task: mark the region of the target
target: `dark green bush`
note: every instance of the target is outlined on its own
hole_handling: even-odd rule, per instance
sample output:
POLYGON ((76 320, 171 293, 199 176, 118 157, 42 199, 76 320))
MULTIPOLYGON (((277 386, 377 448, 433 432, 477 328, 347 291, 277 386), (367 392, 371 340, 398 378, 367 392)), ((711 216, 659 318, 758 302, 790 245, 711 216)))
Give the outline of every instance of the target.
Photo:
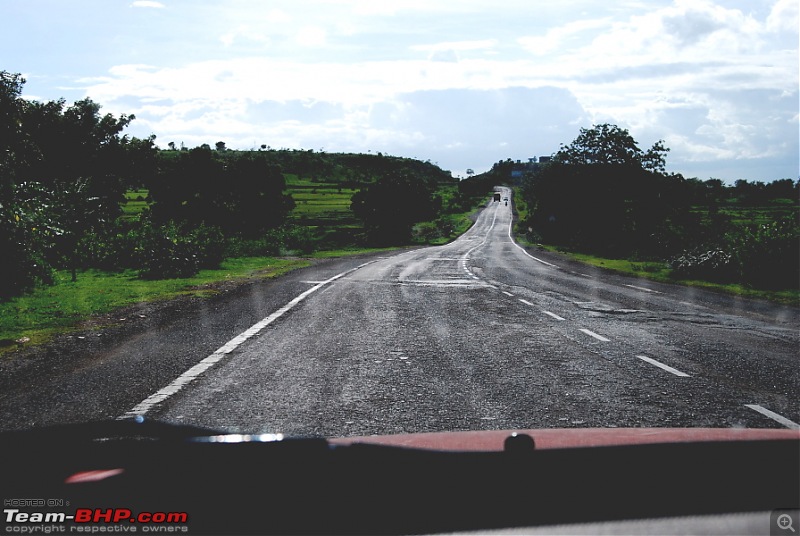
POLYGON ((85 236, 81 241, 78 247, 82 268, 90 267, 111 271, 117 271, 139 267, 140 263, 137 250, 141 237, 141 226, 138 222, 134 224, 117 224, 106 231, 85 236))
POLYGON ((194 246, 199 268, 217 268, 225 257, 225 239, 221 230, 217 227, 209 226, 202 224, 188 233, 187 240, 194 246))
POLYGON ((297 251, 304 253, 311 253, 316 249, 318 240, 313 230, 309 227, 294 225, 286 225, 263 232, 259 238, 248 238, 240 236, 231 237, 227 241, 224 252, 226 257, 260 256, 275 256, 286 252, 297 251))
POLYGON ((162 279, 194 276, 199 270, 199 261, 196 248, 184 233, 183 235, 178 225, 171 221, 159 226, 147 225, 143 226, 137 250, 139 257, 140 267, 139 272, 141 277, 147 279, 162 279))
POLYGON ((691 250, 671 259, 670 263, 675 277, 703 279, 714 282, 738 282, 755 288, 769 290, 800 288, 800 228, 796 221, 785 219, 761 225, 735 228, 719 238, 717 245, 702 249, 691 250))
POLYGON ((225 246, 225 257, 245 257, 274 256, 280 254, 280 243, 275 240, 273 236, 265 236, 255 239, 239 237, 234 237, 227 239, 225 246))
POLYGON ((313 252, 316 248, 316 238, 312 229, 304 226, 291 225, 287 225, 275 230, 284 249, 299 251, 306 254, 313 252))
POLYGON ((415 225, 413 229, 413 238, 418 241, 425 243, 435 239, 441 237, 440 231, 437 227, 436 222, 422 222, 415 225))
POLYGON ((786 219, 743 229, 733 237, 736 255, 741 269, 741 279, 743 283, 761 289, 775 289, 798 288, 800 284, 800 229, 795 221, 786 219))
POLYGON ((56 223, 47 210, 51 202, 51 192, 38 183, 24 183, 20 185, 14 185, 7 189, 0 198, 0 248, 3 275, 0 279, 0 300, 19 295, 39 284, 53 284, 53 269, 48 257, 58 230, 56 223))

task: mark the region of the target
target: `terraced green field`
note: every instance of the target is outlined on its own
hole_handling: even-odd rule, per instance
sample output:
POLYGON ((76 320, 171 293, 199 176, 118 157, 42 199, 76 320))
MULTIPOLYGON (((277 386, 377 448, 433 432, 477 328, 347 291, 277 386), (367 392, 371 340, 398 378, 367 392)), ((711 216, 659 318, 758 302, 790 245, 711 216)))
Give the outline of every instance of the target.
POLYGON ((137 217, 147 208, 149 204, 146 200, 149 192, 145 189, 144 189, 126 191, 125 197, 126 201, 124 203, 120 203, 123 213, 121 217, 127 220, 135 219, 137 217))
MULTIPOLYGON (((719 214, 729 217, 732 223, 740 225, 765 224, 785 218, 797 218, 800 214, 800 209, 795 201, 788 199, 776 199, 766 204, 757 206, 744 206, 734 201, 721 203, 717 210, 719 214)), ((706 223, 711 217, 711 212, 708 207, 694 207, 693 212, 701 216, 706 223)))
POLYGON ((319 182, 287 174, 287 191, 294 199, 296 206, 290 216, 295 223, 307 226, 320 226, 343 225, 347 226, 358 225, 359 221, 355 217, 350 209, 351 199, 357 190, 343 187, 335 182, 319 182))

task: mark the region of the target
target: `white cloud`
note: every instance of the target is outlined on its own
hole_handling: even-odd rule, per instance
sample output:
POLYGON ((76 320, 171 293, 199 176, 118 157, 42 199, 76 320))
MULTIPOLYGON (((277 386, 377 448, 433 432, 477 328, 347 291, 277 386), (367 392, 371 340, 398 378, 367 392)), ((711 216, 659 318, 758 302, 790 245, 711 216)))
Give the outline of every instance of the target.
POLYGON ((798 26, 800 26, 798 14, 798 2, 795 0, 778 0, 774 4, 766 21, 766 26, 769 31, 777 32, 784 31, 796 34, 798 33, 798 26))
POLYGON ((484 40, 474 40, 450 42, 446 42, 424 45, 416 45, 410 46, 411 50, 427 52, 436 52, 445 50, 468 51, 475 50, 490 49, 496 46, 498 42, 497 39, 486 39, 484 40))
POLYGON ((562 26, 549 29, 544 35, 518 37, 519 44, 529 52, 538 56, 543 56, 557 52, 563 54, 565 49, 574 48, 585 43, 585 35, 594 31, 607 28, 611 25, 611 20, 606 18, 599 20, 581 20, 568 23, 562 26))
POLYGON ((487 39, 485 40, 462 41, 452 42, 444 42, 432 44, 420 45, 414 45, 409 48, 413 51, 426 52, 428 60, 432 61, 459 62, 461 58, 460 52, 485 50, 490 50, 497 46, 498 42, 496 39, 487 39))
POLYGON ((131 3, 131 7, 144 8, 165 8, 165 5, 160 2, 151 0, 136 0, 131 3))
POLYGON ((321 47, 326 44, 327 34, 326 30, 318 26, 304 26, 298 30, 295 36, 295 40, 299 45, 307 47, 321 47))
MULTIPOLYGON (((745 9, 733 7, 745 3, 716 0, 645 0, 600 5, 582 0, 531 7, 527 1, 488 6, 479 0, 391 2, 329 0, 308 5, 291 2, 262 3, 240 0, 228 9, 200 3, 187 27, 162 29, 183 45, 162 64, 163 47, 153 56, 136 56, 84 81, 85 92, 111 112, 137 114, 134 128, 149 128, 161 140, 212 143, 223 136, 229 146, 261 144, 367 150, 408 149, 410 157, 435 148, 444 156, 469 160, 463 167, 481 168, 476 155, 498 156, 475 148, 482 144, 461 138, 460 132, 474 128, 485 104, 460 95, 463 107, 457 112, 446 102, 447 115, 439 116, 435 104, 410 101, 408 96, 436 92, 465 91, 475 93, 512 88, 556 87, 572 98, 583 113, 570 115, 549 137, 541 128, 526 135, 522 125, 515 126, 524 143, 504 138, 503 131, 482 127, 483 147, 518 151, 541 142, 535 153, 546 154, 576 136, 579 127, 606 120, 628 128, 643 146, 664 138, 672 149, 667 162, 688 168, 671 168, 691 174, 695 162, 756 160, 771 157, 791 162, 797 169, 798 93, 797 0, 781 0, 745 9), (439 117, 448 124, 438 130, 426 117, 439 117), (206 28, 206 40, 194 41, 198 26, 206 28)), ((525 111, 536 108, 537 102, 515 101, 519 114, 536 123, 525 111)), ((508 154, 504 157, 525 158, 526 154, 508 154)))

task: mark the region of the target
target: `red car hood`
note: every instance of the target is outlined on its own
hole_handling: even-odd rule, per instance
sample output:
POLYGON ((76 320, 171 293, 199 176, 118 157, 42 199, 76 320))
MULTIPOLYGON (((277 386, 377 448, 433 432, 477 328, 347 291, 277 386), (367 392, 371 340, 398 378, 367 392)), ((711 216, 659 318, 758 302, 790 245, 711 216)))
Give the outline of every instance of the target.
POLYGON ((800 430, 780 429, 708 428, 589 428, 583 429, 539 429, 444 432, 352 437, 329 439, 332 444, 345 445, 357 443, 363 443, 403 447, 456 451, 502 451, 505 439, 514 433, 527 435, 534 439, 536 449, 545 449, 667 443, 788 439, 800 440, 800 430))

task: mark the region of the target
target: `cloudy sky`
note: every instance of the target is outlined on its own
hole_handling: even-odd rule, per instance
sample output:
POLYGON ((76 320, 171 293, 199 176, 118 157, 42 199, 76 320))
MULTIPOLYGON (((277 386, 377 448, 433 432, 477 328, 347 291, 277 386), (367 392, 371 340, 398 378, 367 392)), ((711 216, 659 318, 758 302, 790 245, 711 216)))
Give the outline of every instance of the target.
POLYGON ((22 73, 27 79, 24 96, 40 100, 93 98, 107 113, 137 115, 127 132, 140 138, 154 133, 161 148, 172 142, 190 147, 223 141, 231 148, 250 149, 265 144, 272 147, 389 154, 430 160, 460 176, 469 168, 481 173, 499 160, 549 155, 577 137, 580 128, 608 122, 627 128, 643 149, 662 138, 670 149, 667 169, 688 177, 755 180, 798 179, 798 0, 630 0, 603 2, 584 0, 405 0, 401 1, 355 0, 278 1, 258 0, 0 0, 0 70, 22 73))

